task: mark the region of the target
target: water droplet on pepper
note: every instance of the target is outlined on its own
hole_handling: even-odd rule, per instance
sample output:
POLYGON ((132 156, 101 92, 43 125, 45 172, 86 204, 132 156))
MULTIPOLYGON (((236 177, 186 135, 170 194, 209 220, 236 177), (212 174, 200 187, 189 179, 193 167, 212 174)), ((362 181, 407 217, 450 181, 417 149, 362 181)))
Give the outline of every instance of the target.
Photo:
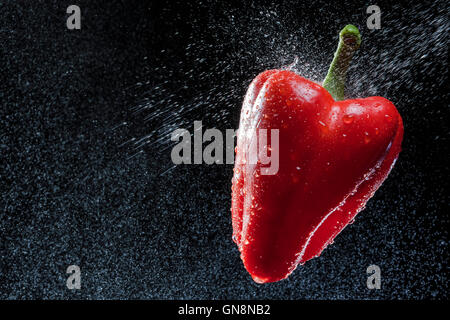
POLYGON ((344 114, 343 121, 346 124, 350 124, 352 123, 354 119, 352 115, 345 115, 344 114))

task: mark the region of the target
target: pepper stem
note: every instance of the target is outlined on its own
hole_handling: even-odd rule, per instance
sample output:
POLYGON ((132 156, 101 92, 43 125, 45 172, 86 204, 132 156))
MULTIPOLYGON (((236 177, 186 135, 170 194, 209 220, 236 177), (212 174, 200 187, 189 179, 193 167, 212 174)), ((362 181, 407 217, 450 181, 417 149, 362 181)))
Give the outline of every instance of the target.
POLYGON ((332 62, 330 66, 326 77, 323 82, 323 86, 333 97, 337 101, 344 99, 345 83, 347 71, 354 54, 361 44, 361 36, 357 27, 349 24, 342 29, 339 35, 339 43, 332 62))

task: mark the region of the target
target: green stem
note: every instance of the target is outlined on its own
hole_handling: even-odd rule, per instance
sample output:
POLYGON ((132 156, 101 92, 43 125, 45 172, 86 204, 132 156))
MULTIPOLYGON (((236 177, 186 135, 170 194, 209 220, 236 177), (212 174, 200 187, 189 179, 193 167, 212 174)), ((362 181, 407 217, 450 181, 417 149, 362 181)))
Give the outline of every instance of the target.
POLYGON ((330 66, 326 77, 323 83, 323 87, 328 90, 336 101, 343 100, 344 98, 345 83, 347 71, 354 54, 361 44, 361 36, 357 27, 349 24, 343 28, 339 35, 339 43, 332 62, 330 66))

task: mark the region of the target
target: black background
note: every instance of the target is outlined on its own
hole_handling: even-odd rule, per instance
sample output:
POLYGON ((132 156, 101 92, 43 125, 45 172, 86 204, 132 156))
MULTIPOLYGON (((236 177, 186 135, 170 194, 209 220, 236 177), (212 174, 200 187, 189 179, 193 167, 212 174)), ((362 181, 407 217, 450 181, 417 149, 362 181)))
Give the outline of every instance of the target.
POLYGON ((129 299, 448 299, 448 219, 446 185, 448 177, 448 9, 444 1, 393 3, 377 1, 382 11, 382 30, 368 30, 366 24, 368 2, 297 1, 283 2, 218 2, 80 1, 8 1, 0 3, 0 177, 0 298, 129 299), (318 82, 324 77, 336 45, 338 31, 348 22, 359 26, 364 41, 350 71, 347 88, 348 96, 380 95, 392 100, 405 120, 403 151, 392 173, 354 223, 346 228, 321 256, 298 268, 288 279, 275 284, 257 285, 244 269, 231 236, 230 202, 232 165, 184 165, 173 167, 170 161, 170 132, 179 126, 192 131, 193 120, 202 120, 204 128, 237 128, 243 94, 253 77, 267 68, 280 67, 299 57, 298 72, 318 82), (67 265, 78 264, 82 271, 82 290, 70 291, 65 287, 67 265), (373 263, 381 266, 382 290, 366 289, 366 268, 373 263), (66 8, 72 4, 81 6, 82 30, 66 29, 66 8))

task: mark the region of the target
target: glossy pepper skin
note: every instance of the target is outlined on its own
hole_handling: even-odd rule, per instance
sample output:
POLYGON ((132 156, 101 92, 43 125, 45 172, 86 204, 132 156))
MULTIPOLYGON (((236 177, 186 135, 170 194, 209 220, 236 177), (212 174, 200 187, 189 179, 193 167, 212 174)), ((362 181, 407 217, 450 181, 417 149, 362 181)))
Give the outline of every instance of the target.
MULTIPOLYGON (((255 281, 259 283, 274 282, 288 277, 298 265, 321 254, 322 250, 355 218, 389 174, 400 152, 403 133, 402 119, 394 105, 386 99, 381 97, 336 101, 324 87, 288 70, 268 70, 257 76, 250 85, 244 100, 238 134, 235 165, 232 188, 232 214, 233 238, 239 249, 245 267, 255 281), (275 175, 263 175, 261 163, 252 164, 248 162, 250 139, 259 135, 259 129, 279 129, 279 169, 275 175)), ((272 147, 268 138, 268 149, 272 147)))

